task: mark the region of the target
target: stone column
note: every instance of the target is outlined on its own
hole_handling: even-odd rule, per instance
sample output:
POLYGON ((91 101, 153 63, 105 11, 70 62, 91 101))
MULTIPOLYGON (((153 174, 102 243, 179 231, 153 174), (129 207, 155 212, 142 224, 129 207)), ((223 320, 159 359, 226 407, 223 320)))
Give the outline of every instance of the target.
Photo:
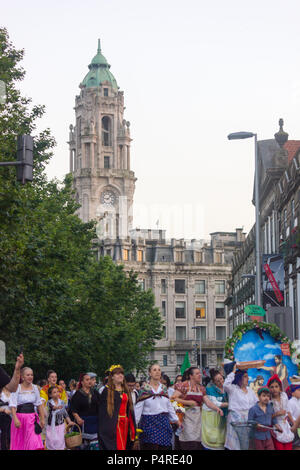
POLYGON ((69 164, 70 168, 70 173, 73 172, 74 168, 73 161, 73 151, 74 150, 70 149, 70 166, 69 164))
POLYGON ((130 170, 130 147, 128 144, 127 149, 127 170, 130 170))

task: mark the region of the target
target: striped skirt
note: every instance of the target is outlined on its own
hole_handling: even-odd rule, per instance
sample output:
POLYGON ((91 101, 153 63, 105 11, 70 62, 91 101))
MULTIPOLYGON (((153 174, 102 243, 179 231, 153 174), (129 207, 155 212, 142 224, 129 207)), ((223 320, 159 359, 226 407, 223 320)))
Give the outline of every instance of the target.
POLYGON ((140 441, 146 443, 156 444, 161 446, 170 447, 172 444, 172 428, 169 419, 168 413, 162 413, 155 415, 142 415, 140 423, 140 426, 143 431, 140 437, 140 441))

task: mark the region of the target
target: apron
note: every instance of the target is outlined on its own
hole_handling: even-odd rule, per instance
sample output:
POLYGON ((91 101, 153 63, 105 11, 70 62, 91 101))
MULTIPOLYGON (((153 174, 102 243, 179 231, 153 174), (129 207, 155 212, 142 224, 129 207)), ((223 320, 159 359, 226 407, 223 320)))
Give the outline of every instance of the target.
MULTIPOLYGON (((184 417, 183 425, 183 429, 179 436, 179 441, 188 442, 194 441, 201 442, 201 408, 200 403, 199 405, 192 407, 186 409, 184 417)), ((204 398, 202 392, 192 392, 189 388, 189 390, 185 397, 185 400, 193 400, 198 399, 200 402, 200 397, 204 398)))

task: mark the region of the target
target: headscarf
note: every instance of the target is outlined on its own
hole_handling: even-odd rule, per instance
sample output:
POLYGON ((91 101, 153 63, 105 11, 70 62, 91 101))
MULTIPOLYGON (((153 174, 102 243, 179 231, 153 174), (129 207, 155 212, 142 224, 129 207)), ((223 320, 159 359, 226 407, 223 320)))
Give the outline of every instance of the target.
POLYGON ((271 394, 269 393, 271 393, 269 388, 267 386, 263 386, 259 388, 257 392, 257 395, 260 396, 260 394, 264 392, 265 393, 271 394))
POLYGON ((247 369, 241 370, 237 369, 235 373, 235 377, 232 383, 233 384, 240 386, 240 383, 244 375, 248 372, 247 369))
POLYGON ((271 377, 270 377, 267 383, 267 387, 269 388, 272 382, 275 381, 279 384, 281 390, 282 392, 283 386, 282 388, 282 383, 278 375, 276 374, 275 374, 271 377))
POLYGON ((287 393, 289 399, 293 398, 292 397, 292 394, 298 389, 300 388, 300 383, 295 383, 291 384, 286 390, 286 394, 287 393))

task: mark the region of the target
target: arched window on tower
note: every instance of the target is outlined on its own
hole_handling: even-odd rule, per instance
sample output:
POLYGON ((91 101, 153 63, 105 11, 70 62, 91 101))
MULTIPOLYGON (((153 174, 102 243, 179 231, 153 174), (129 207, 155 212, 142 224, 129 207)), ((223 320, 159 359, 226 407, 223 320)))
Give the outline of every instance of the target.
POLYGON ((112 144, 112 129, 111 120, 108 116, 104 116, 102 119, 102 142, 104 146, 111 146, 112 144))

